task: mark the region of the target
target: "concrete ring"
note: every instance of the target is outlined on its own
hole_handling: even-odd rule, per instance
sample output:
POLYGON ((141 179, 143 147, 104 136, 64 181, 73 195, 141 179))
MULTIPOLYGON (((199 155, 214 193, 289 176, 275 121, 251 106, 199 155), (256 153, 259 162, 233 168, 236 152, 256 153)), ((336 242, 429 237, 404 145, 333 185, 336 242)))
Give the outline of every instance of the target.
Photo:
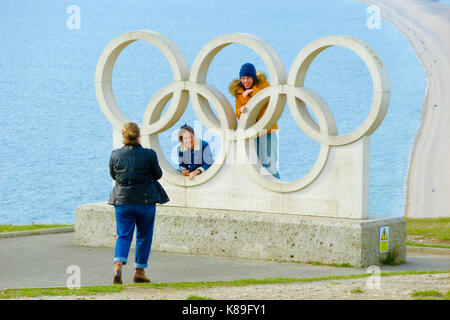
POLYGON ((162 151, 159 140, 158 134, 152 134, 150 135, 146 135, 141 138, 143 145, 149 146, 151 148, 156 151, 160 166, 163 172, 163 178, 168 181, 176 185, 184 187, 187 186, 193 186, 202 184, 211 179, 221 168, 225 161, 229 143, 225 140, 222 140, 221 148, 216 158, 209 168, 201 174, 195 177, 195 179, 191 180, 184 176, 169 163, 162 151))
MULTIPOLYGON (((327 161, 330 147, 328 144, 321 143, 320 151, 318 157, 311 170, 304 176, 296 181, 290 182, 282 181, 275 178, 267 172, 262 176, 261 171, 267 171, 261 164, 256 153, 256 148, 254 139, 246 139, 244 144, 240 144, 245 146, 246 162, 247 172, 257 183, 270 190, 283 193, 292 192, 305 188, 313 182, 321 173, 327 161)), ((294 99, 300 99, 310 106, 319 123, 318 130, 326 136, 332 135, 336 133, 336 125, 333 117, 325 101, 310 89, 288 86, 286 86, 285 93, 294 99)))
MULTIPOLYGON (((229 142, 225 138, 224 132, 212 132, 214 135, 222 137, 221 149, 217 157, 208 169, 204 172, 191 180, 181 174, 168 161, 162 151, 159 140, 158 134, 172 127, 180 118, 185 111, 189 98, 189 93, 199 95, 206 101, 210 101, 214 106, 223 103, 223 99, 217 90, 209 88, 207 85, 200 85, 186 81, 178 81, 170 84, 161 89, 150 101, 143 118, 142 133, 142 138, 143 144, 153 149, 157 154, 163 173, 164 178, 175 185, 184 186, 194 186, 204 183, 213 177, 220 169, 225 161, 229 142), (170 99, 172 99, 171 105, 161 118, 162 111, 170 99)), ((220 119, 226 118, 224 114, 219 112, 220 119)), ((224 109, 218 108, 220 112, 224 109)), ((225 122, 228 126, 231 124, 225 122)))
POLYGON ((236 117, 232 107, 226 97, 217 89, 212 86, 205 83, 199 84, 191 81, 186 83, 186 88, 189 92, 190 100, 191 100, 194 111, 201 121, 203 125, 215 135, 217 136, 226 137, 225 133, 236 129, 237 123, 236 117), (209 107, 209 102, 213 105, 219 118, 217 118, 209 107))
MULTIPOLYGON (((190 82, 204 85, 206 81, 207 73, 211 63, 214 58, 222 49, 231 44, 238 43, 246 46, 254 50, 262 59, 267 67, 272 84, 277 85, 286 83, 286 74, 280 58, 273 48, 261 39, 249 34, 227 34, 216 38, 207 43, 199 52, 193 63, 190 75, 190 82)), ((221 106, 224 109, 222 113, 226 114, 227 119, 228 127, 221 127, 220 124, 225 126, 225 122, 217 118, 210 109, 208 104, 201 101, 197 94, 191 94, 191 101, 195 112, 203 124, 211 131, 236 130, 237 125, 235 113, 229 102, 221 106)), ((231 134, 228 138, 235 139, 237 135, 231 134)), ((275 112, 269 116, 274 117, 281 112, 275 112)), ((273 105, 279 107, 282 103, 276 103, 273 105)))
POLYGON ((189 94, 185 89, 185 81, 177 81, 166 86, 159 90, 151 99, 144 113, 141 131, 141 135, 156 134, 165 131, 173 126, 181 117, 185 111, 189 100, 189 94), (170 99, 171 101, 170 106, 161 118, 161 114, 170 99))
POLYGON ((189 70, 188 65, 183 55, 174 42, 160 33, 152 31, 145 30, 143 31, 134 31, 125 33, 120 35, 111 41, 104 49, 98 61, 95 76, 95 87, 97 99, 100 107, 102 111, 113 126, 117 128, 122 128, 124 124, 130 121, 123 113, 118 106, 112 90, 112 73, 116 60, 125 47, 138 40, 143 40, 153 44, 162 51, 169 63, 173 73, 174 81, 183 81, 189 79, 189 70))
POLYGON ((240 120, 238 124, 238 130, 233 134, 229 138, 234 140, 255 138, 259 134, 264 133, 271 129, 281 116, 283 112, 286 101, 285 85, 278 85, 265 88, 252 97, 246 105, 249 111, 241 114, 240 120), (267 109, 261 118, 257 122, 257 117, 260 111, 268 102, 267 109))
POLYGON ((288 98, 289 106, 293 116, 297 124, 302 124, 302 128, 307 135, 313 139, 321 143, 335 146, 349 144, 359 139, 363 136, 372 134, 378 128, 385 116, 389 105, 390 95, 390 83, 388 74, 383 63, 374 50, 366 43, 356 38, 348 36, 331 36, 318 39, 308 44, 296 57, 289 73, 287 82, 289 86, 303 87, 306 74, 310 65, 316 56, 324 50, 332 46, 341 46, 349 49, 356 53, 364 62, 368 68, 372 78, 374 93, 371 107, 368 115, 361 125, 356 129, 350 133, 339 136, 337 134, 328 136, 321 134, 310 119, 300 119, 300 117, 306 113, 300 110, 305 109, 304 105, 296 103, 293 97, 288 98))

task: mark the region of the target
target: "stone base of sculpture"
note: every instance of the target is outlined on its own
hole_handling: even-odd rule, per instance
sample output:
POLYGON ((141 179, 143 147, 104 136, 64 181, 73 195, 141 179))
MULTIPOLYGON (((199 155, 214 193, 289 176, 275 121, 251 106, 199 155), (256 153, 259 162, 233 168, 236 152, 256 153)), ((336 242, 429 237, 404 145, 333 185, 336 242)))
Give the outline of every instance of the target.
MULTIPOLYGON (((387 244, 383 250, 387 249, 394 254, 397 263, 405 261, 406 253, 406 224, 403 218, 393 218, 379 217, 367 219, 349 219, 255 212, 175 207, 158 204, 152 250, 175 253, 206 255, 240 258, 310 262, 319 262, 325 264, 347 264, 357 267, 363 267, 380 264, 380 260, 385 257, 387 253, 380 253, 381 231, 383 227, 388 227, 387 244)), ((80 205, 77 210, 75 220, 76 245, 89 246, 114 247, 116 238, 116 229, 114 207, 103 202, 80 205)))

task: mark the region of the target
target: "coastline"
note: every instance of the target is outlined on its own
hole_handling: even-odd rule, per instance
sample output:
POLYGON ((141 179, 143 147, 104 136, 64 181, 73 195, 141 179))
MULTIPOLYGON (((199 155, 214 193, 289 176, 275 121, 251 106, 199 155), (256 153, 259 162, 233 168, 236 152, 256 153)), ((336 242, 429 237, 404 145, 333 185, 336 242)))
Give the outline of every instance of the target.
POLYGON ((353 0, 370 5, 375 5, 379 7, 382 18, 390 22, 401 32, 406 36, 419 58, 425 70, 427 79, 427 89, 422 112, 421 126, 417 133, 410 160, 406 185, 406 197, 404 217, 413 218, 427 218, 450 217, 450 104, 450 65, 448 59, 450 52, 450 7, 437 2, 432 2, 425 0, 353 0))

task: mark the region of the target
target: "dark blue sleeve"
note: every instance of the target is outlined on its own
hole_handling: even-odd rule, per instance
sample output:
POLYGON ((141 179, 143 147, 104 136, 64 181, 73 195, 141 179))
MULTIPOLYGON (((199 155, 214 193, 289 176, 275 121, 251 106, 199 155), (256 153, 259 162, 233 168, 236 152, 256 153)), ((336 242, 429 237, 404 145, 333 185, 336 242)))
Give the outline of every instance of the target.
POLYGON ((205 170, 206 170, 211 166, 214 161, 211 150, 209 145, 206 141, 202 141, 202 163, 201 167, 205 170))
POLYGON ((187 171, 189 167, 184 162, 183 152, 181 152, 181 150, 180 145, 177 150, 178 156, 179 167, 179 171, 181 171, 182 168, 185 168, 187 171))

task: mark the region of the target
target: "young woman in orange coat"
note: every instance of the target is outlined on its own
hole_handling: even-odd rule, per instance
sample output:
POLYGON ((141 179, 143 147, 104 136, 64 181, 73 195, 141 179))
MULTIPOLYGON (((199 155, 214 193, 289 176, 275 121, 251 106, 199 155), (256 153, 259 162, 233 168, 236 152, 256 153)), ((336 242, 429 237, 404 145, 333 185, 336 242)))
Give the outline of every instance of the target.
MULTIPOLYGON (((263 73, 257 72, 253 64, 249 63, 245 63, 241 67, 239 74, 239 79, 233 80, 230 84, 229 91, 235 97, 236 115, 239 120, 241 114, 248 111, 246 105, 251 98, 257 93, 270 85, 263 73)), ((276 123, 270 130, 268 130, 266 135, 261 135, 256 138, 257 152, 259 158, 263 165, 274 177, 279 178, 278 165, 278 127, 276 123)), ((267 103, 259 113, 257 117, 257 121, 262 117, 267 108, 267 103)))

